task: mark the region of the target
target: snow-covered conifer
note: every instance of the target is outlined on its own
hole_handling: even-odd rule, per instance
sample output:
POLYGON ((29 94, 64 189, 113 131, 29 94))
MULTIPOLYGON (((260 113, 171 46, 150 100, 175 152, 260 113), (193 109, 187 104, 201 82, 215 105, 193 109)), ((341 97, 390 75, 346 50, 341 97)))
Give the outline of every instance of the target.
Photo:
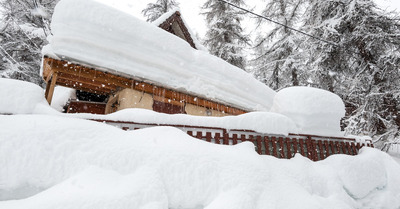
POLYGON ((157 0, 156 3, 149 3, 146 8, 142 10, 142 14, 146 17, 146 21, 151 22, 152 22, 160 17, 160 16, 174 8, 178 7, 179 5, 179 3, 174 0, 157 0))
MULTIPOLYGON (((300 6, 304 12, 299 15, 300 19, 297 23, 297 27, 311 35, 328 41, 332 44, 313 38, 296 33, 285 33, 272 40, 268 46, 279 46, 274 50, 286 50, 282 56, 269 56, 266 63, 280 63, 279 68, 280 72, 292 72, 291 66, 283 63, 295 63, 307 83, 300 82, 300 85, 309 85, 329 90, 341 96, 347 106, 347 116, 344 121, 345 129, 348 133, 373 135, 376 141, 392 141, 399 140, 400 119, 399 115, 400 105, 400 55, 399 51, 400 41, 400 25, 397 13, 386 13, 378 8, 372 0, 338 0, 332 1, 304 0, 300 6), (287 42, 281 41, 285 34, 287 42)), ((281 73, 278 77, 281 81, 287 78, 287 74, 281 73)), ((289 5, 294 0, 281 0, 289 5)), ((264 50, 275 49, 267 46, 264 50)), ((281 31, 285 31, 285 27, 281 27, 281 31)), ((270 54, 280 54, 275 51, 270 54)), ((289 21, 285 24, 292 25, 289 21)), ((280 26, 274 29, 279 30, 280 26)))
MULTIPOLYGON (((234 8, 223 2, 216 0, 207 0, 202 8, 205 12, 201 13, 205 15, 208 28, 204 42, 210 51, 210 53, 215 55, 240 68, 245 69, 246 58, 243 52, 244 48, 249 45, 249 37, 243 33, 243 29, 241 26, 242 14, 234 8)), ((231 3, 239 6, 244 5, 244 0, 232 0, 231 3)))
MULTIPOLYGON (((305 85, 306 76, 300 61, 303 57, 299 47, 301 39, 295 34, 295 32, 284 26, 276 25, 269 33, 260 33, 256 39, 254 60, 252 60, 253 72, 258 78, 260 80, 276 90, 289 86, 305 85)), ((284 1, 278 0, 270 0, 267 4, 261 15, 271 18, 288 26, 293 27, 299 23, 301 15, 301 6, 304 2, 304 0, 288 0, 284 1)), ((259 28, 260 30, 266 21, 263 19, 257 19, 259 28)))
POLYGON ((1 14, 0 33, 0 53, 3 57, 0 61, 0 77, 6 77, 29 81, 40 85, 44 84, 39 73, 41 58, 41 50, 43 45, 47 43, 46 36, 50 34, 50 21, 53 9, 58 0, 53 1, 35 0, 0 0, 0 7, 4 8, 1 14))

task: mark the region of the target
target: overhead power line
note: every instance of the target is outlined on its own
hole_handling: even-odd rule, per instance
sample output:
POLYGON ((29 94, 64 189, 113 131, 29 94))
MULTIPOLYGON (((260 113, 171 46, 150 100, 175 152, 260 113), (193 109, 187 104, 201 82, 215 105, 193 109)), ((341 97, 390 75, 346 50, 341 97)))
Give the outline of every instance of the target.
POLYGON ((338 46, 336 43, 328 41, 318 37, 312 35, 294 28, 279 22, 272 19, 259 14, 253 12, 247 9, 240 7, 225 0, 219 0, 217 1, 223 2, 229 5, 246 12, 263 19, 267 20, 271 22, 289 29, 304 35, 323 42, 334 46, 336 47, 338 46))

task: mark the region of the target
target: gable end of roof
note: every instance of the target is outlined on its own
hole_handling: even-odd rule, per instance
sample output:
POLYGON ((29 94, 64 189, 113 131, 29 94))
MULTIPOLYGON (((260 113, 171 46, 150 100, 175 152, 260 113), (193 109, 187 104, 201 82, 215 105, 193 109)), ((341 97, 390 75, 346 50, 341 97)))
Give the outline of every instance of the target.
POLYGON ((186 41, 190 44, 192 48, 197 49, 195 44, 190 34, 181 17, 181 15, 179 11, 177 11, 174 13, 163 22, 157 26, 171 33, 180 37, 186 41), (178 30, 174 27, 172 27, 176 25, 175 24, 179 27, 180 31, 176 31, 178 30))

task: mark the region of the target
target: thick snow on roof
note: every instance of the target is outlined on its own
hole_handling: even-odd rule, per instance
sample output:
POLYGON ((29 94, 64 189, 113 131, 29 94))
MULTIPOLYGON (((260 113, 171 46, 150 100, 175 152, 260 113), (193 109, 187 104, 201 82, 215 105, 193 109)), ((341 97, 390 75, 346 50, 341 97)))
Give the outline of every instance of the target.
POLYGON ((341 98, 337 95, 326 90, 309 87, 289 87, 281 90, 276 94, 271 111, 284 115, 292 119, 296 124, 300 130, 301 133, 318 135, 339 136, 343 135, 340 129, 340 121, 345 115, 345 106, 341 98))
POLYGON ((56 6, 51 25, 53 36, 49 39, 52 52, 61 58, 97 66, 107 71, 115 71, 114 73, 137 78, 169 88, 185 91, 195 95, 209 98, 220 102, 227 103, 246 110, 270 110, 275 92, 242 70, 229 64, 222 60, 203 51, 192 49, 188 43, 177 37, 151 24, 142 21, 130 15, 92 0, 61 0, 56 6))
POLYGON ((363 148, 357 156, 333 155, 322 161, 313 162, 299 155, 289 160, 278 159, 270 156, 261 156, 256 153, 252 143, 244 142, 234 146, 217 145, 193 138, 175 128, 167 127, 150 128, 133 131, 125 131, 97 122, 53 116, 31 115, 0 116, 0 209, 68 209, 75 208, 96 209, 100 208, 119 209, 145 208, 160 209, 196 208, 213 209, 259 209, 272 208, 276 209, 359 208, 377 208, 398 209, 400 205, 400 166, 387 154, 372 148, 363 148))

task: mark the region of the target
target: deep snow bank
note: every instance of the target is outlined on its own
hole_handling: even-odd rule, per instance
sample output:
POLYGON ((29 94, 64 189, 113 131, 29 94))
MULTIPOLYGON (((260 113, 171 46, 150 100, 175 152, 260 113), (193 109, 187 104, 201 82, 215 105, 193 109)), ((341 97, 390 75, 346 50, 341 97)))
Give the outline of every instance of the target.
POLYGON ((53 56, 54 54, 61 58, 97 66, 106 71, 140 79, 173 89, 181 89, 196 95, 209 98, 249 110, 259 110, 266 111, 270 109, 275 92, 242 70, 229 64, 221 59, 200 50, 195 50, 187 43, 178 37, 151 24, 142 21, 128 14, 100 3, 93 0, 61 0, 57 5, 54 12, 51 25, 53 36, 49 38, 50 45, 44 49, 45 55, 53 56))
POLYGON ((290 160, 281 160, 268 156, 260 156, 255 153, 251 143, 242 143, 235 146, 216 145, 195 139, 176 129, 167 127, 149 128, 136 131, 125 131, 96 122, 52 116, 18 115, 14 116, 0 116, 0 188, 0 199, 16 199, 31 196, 25 199, 10 201, 0 201, 0 209, 27 208, 50 209, 63 208, 107 208, 226 208, 233 209, 288 208, 400 208, 400 166, 386 154, 374 149, 363 148, 358 156, 335 155, 316 163, 298 155, 290 160))
POLYGON ((170 125, 172 126, 177 125, 224 128, 231 130, 235 129, 238 130, 251 130, 259 133, 283 135, 288 135, 290 132, 295 134, 299 133, 295 123, 289 118, 281 114, 268 112, 252 112, 236 116, 215 117, 205 116, 195 116, 184 114, 171 114, 159 113, 151 110, 135 108, 128 109, 125 109, 108 115, 82 114, 65 114, 65 117, 69 117, 87 119, 110 120, 115 121, 133 122, 147 124, 170 125))
POLYGON ((28 82, 11 79, 0 78, 0 113, 5 114, 24 114, 31 113, 41 105, 48 105, 48 104, 44 97, 44 91, 42 88, 35 84, 28 82))
POLYGON ((340 121, 345 115, 345 107, 343 102, 339 96, 333 93, 320 89, 309 87, 289 87, 281 90, 276 94, 271 111, 282 114, 292 119, 298 127, 300 132, 306 134, 312 134, 330 136, 343 136, 343 134, 340 130, 340 121))

